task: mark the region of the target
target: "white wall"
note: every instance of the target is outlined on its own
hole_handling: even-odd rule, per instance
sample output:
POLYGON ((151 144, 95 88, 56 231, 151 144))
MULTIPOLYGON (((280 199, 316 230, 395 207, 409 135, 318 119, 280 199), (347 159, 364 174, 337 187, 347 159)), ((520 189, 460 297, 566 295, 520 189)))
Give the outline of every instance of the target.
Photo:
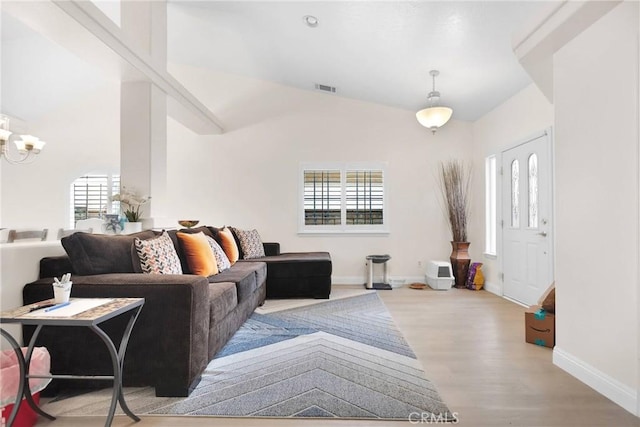
POLYGON ((502 281, 500 277, 500 253, 495 257, 484 256, 485 244, 485 158, 491 155, 497 155, 498 167, 500 159, 499 155, 501 151, 551 126, 553 122, 553 107, 535 85, 531 84, 492 111, 473 123, 473 156, 474 168, 472 180, 472 186, 473 202, 470 229, 471 253, 473 258, 484 263, 483 268, 487 289, 502 296, 502 281))
MULTIPOLYGON (((39 262, 43 257, 63 255, 65 253, 59 241, 50 241, 46 242, 23 242, 0 245, 0 309, 4 311, 13 309, 23 304, 22 291, 24 285, 38 279, 39 271, 39 262)), ((3 324, 2 328, 7 331, 21 343, 21 326, 3 324)), ((0 349, 9 348, 7 341, 3 337, 0 341, 0 349)))
POLYGON ((365 255, 377 253, 388 253, 393 257, 389 264, 391 277, 423 278, 425 261, 431 259, 447 259, 450 253, 450 238, 437 197, 436 170, 439 161, 455 157, 469 160, 471 156, 471 124, 453 120, 434 135, 417 123, 414 112, 290 88, 281 85, 174 64, 169 69, 188 89, 199 95, 200 100, 218 115, 226 130, 225 135, 198 137, 170 122, 169 190, 178 217, 193 217, 209 224, 257 228, 264 241, 280 241, 283 251, 329 251, 332 255, 335 283, 364 283, 365 255), (388 165, 390 235, 382 236, 302 236, 297 234, 299 164, 304 161, 386 161, 388 165))
POLYGON ((109 83, 74 100, 53 111, 27 123, 28 132, 48 142, 33 163, 13 165, 4 161, 0 170, 0 184, 2 191, 0 228, 49 228, 49 239, 56 239, 58 228, 70 228, 70 184, 77 178, 88 173, 113 173, 119 171, 119 83, 109 83))
POLYGON ((624 2, 558 51, 554 57, 556 176, 556 260, 557 302, 556 347, 554 351, 554 362, 632 412, 637 411, 638 375, 638 272, 640 259, 638 222, 639 212, 638 93, 639 89, 638 50, 638 2, 624 2))
MULTIPOLYGON (((257 80, 218 74, 189 67, 175 66, 173 72, 213 110, 227 127, 227 133, 219 136, 198 136, 173 120, 168 120, 168 216, 180 219, 199 219, 204 224, 257 228, 265 241, 280 241, 284 251, 328 250, 333 256, 335 282, 364 283, 366 254, 389 253, 392 257, 389 267, 392 278, 423 279, 425 262, 430 259, 448 259, 450 238, 438 199, 435 171, 439 161, 451 158, 471 159, 471 124, 453 120, 434 135, 417 123, 414 112, 290 88, 257 80), (301 236, 297 234, 298 194, 298 170, 300 161, 388 161, 390 234, 379 236, 301 236)), ((30 132, 49 142, 33 165, 3 165, 0 171, 2 191, 1 226, 13 228, 48 227, 53 238, 58 227, 67 227, 69 218, 69 184, 77 177, 87 173, 111 173, 119 171, 119 84, 110 83, 28 124, 30 132)))

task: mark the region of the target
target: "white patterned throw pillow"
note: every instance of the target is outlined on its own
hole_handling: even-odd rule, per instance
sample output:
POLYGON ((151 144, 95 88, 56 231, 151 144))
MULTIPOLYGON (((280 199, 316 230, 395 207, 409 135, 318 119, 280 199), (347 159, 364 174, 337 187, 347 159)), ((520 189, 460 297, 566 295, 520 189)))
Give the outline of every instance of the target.
POLYGON ((150 274, 183 274, 181 264, 172 241, 165 230, 160 236, 146 240, 135 238, 134 243, 143 273, 150 274))
POLYGON ((241 230, 234 228, 237 237, 244 255, 244 259, 250 259, 255 258, 264 257, 265 255, 263 244, 261 239, 256 229, 248 230, 241 230))
POLYGON ((222 248, 212 237, 206 236, 206 238, 214 254, 219 272, 221 272, 231 267, 231 264, 227 256, 222 248))

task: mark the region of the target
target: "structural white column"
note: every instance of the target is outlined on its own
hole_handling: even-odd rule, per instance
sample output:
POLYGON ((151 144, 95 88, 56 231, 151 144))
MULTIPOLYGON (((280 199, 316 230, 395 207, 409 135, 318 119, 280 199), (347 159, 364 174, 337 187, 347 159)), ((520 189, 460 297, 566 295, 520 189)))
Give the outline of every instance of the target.
POLYGON ((135 190, 138 194, 152 196, 149 204, 145 206, 143 217, 148 218, 162 218, 166 216, 166 196, 167 148, 166 125, 166 95, 154 85, 148 82, 122 82, 121 87, 121 150, 120 154, 121 184, 130 190, 135 190))
MULTIPOLYGON (((145 227, 153 227, 164 226, 167 221, 166 199, 167 149, 167 103, 166 94, 155 85, 147 81, 135 81, 133 76, 124 75, 121 87, 121 185, 151 198, 150 203, 144 207, 145 227)), ((158 67, 166 68, 166 1, 142 2, 121 2, 121 19, 122 29, 131 41, 147 52, 158 67)))

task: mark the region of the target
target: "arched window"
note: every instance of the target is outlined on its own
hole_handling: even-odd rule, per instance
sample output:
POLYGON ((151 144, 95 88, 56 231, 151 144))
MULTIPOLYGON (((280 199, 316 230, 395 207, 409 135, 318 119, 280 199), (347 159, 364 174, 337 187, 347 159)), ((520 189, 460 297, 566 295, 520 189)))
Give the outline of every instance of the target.
POLYGON ((108 214, 119 214, 120 210, 119 202, 111 202, 110 197, 120 191, 120 175, 104 175, 85 175, 73 181, 71 185, 71 227, 74 228, 78 220, 93 218, 104 218, 108 214))

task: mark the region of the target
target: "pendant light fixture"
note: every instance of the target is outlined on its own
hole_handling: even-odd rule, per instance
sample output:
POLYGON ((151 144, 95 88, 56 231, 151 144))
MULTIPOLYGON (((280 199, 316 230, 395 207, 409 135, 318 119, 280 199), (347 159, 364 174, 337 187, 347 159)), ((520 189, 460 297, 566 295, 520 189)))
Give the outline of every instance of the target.
POLYGON ((418 121, 421 125, 430 129, 435 134, 436 130, 448 122, 452 115, 453 111, 450 107, 439 106, 440 93, 435 90, 435 79, 439 74, 439 70, 432 70, 428 73, 432 76, 432 90, 428 95, 429 106, 428 107, 417 112, 416 117, 418 121))
POLYGON ((3 158, 12 164, 29 163, 33 161, 36 155, 40 153, 46 143, 35 136, 29 135, 17 135, 9 130, 9 117, 0 114, 0 158, 3 158), (9 143, 10 137, 14 143, 16 147, 12 150, 9 143))

